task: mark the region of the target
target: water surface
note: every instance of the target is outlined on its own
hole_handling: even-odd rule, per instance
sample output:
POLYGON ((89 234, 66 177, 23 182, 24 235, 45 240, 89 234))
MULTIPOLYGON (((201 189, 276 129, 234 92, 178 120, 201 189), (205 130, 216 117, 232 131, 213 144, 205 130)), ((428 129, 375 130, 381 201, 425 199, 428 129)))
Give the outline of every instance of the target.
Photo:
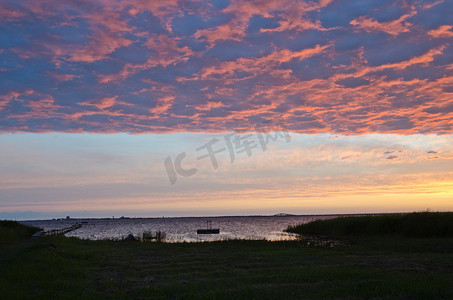
POLYGON ((294 225, 308 222, 317 219, 325 219, 334 217, 336 216, 236 216, 232 217, 198 217, 164 218, 98 219, 41 220, 39 221, 22 221, 21 223, 40 227, 45 230, 58 229, 68 227, 76 223, 85 222, 81 228, 66 234, 67 237, 72 236, 84 239, 96 240, 103 239, 121 239, 131 234, 137 237, 141 237, 143 233, 149 231, 153 232, 160 231, 165 232, 169 242, 180 242, 209 241, 231 239, 251 239, 284 240, 294 239, 296 235, 284 232, 288 225, 294 225), (207 227, 207 221, 211 221, 212 228, 220 228, 220 234, 202 235, 197 235, 197 229, 203 229, 207 227))

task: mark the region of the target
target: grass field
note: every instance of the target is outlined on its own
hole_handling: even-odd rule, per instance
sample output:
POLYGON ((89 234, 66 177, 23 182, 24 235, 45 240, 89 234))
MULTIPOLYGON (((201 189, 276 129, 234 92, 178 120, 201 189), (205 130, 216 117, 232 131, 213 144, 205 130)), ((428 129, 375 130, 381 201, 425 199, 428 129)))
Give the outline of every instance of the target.
POLYGON ((304 224, 289 227, 287 231, 293 233, 315 235, 323 235, 339 237, 362 236, 383 236, 431 238, 436 237, 444 237, 453 238, 453 212, 427 212, 417 212, 405 214, 393 214, 374 216, 342 217, 325 220, 318 220, 304 224))
POLYGON ((412 238, 389 236, 372 237, 362 236, 345 239, 337 246, 332 248, 319 246, 306 240, 285 242, 247 241, 236 240, 206 243, 179 243, 175 244, 131 241, 87 241, 61 236, 53 236, 32 240, 22 240, 0 244, 2 271, 0 277, 0 294, 2 299, 32 298, 37 299, 97 299, 101 298, 116 299, 271 299, 365 299, 374 298, 397 299, 453 299, 453 238, 412 238))
POLYGON ((36 227, 26 226, 14 221, 0 220, 0 243, 10 242, 27 238, 31 236, 36 232, 42 230, 36 227))

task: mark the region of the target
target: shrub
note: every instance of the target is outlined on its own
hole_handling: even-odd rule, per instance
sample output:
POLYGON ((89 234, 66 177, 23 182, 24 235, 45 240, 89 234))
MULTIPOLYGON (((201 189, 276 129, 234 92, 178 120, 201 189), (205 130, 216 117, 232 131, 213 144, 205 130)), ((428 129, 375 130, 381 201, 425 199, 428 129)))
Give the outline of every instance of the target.
POLYGON ((166 233, 161 231, 156 231, 154 234, 150 231, 144 231, 142 235, 142 240, 145 241, 154 241, 160 243, 162 243, 166 241, 166 233))

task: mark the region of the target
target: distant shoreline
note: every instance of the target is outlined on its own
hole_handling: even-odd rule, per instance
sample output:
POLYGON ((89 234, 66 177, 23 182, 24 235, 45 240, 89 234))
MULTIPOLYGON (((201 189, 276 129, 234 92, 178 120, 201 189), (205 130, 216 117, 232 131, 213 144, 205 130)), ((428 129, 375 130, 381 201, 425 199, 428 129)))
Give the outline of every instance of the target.
POLYGON ((132 219, 136 220, 145 219, 184 219, 191 218, 195 219, 222 218, 250 218, 273 217, 278 217, 282 218, 289 217, 332 217, 355 216, 367 216, 390 215, 397 215, 411 213, 409 212, 386 212, 384 213, 349 213, 337 214, 333 213, 329 214, 286 214, 282 215, 278 214, 270 215, 232 215, 204 216, 180 216, 146 217, 134 217, 124 216, 123 218, 119 217, 90 217, 86 218, 80 217, 69 218, 69 219, 63 218, 41 219, 37 219, 17 220, 15 221, 22 222, 50 221, 72 221, 95 220, 123 220, 132 219))

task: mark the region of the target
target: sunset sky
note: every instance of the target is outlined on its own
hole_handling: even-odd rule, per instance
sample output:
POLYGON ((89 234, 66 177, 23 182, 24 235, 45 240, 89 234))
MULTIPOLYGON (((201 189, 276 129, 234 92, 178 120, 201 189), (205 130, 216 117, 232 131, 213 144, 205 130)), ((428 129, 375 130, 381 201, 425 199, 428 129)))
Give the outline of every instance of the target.
POLYGON ((420 210, 453 210, 453 5, 453 1, 393 1, 379 0, 262 1, 96 0, 1 0, 0 5, 0 219, 39 219, 60 217, 165 216, 237 215, 286 213, 307 214, 374 212, 400 212, 420 210))

